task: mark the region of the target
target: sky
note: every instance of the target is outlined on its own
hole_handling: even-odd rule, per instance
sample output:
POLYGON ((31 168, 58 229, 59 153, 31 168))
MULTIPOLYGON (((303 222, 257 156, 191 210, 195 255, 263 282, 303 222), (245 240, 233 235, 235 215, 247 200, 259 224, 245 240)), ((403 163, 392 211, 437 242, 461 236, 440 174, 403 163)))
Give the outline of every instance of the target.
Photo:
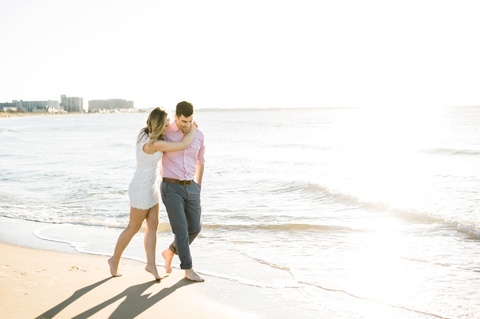
POLYGON ((173 107, 178 101, 187 100, 198 108, 317 107, 404 107, 480 105, 480 18, 480 7, 475 1, 413 0, 394 1, 352 0, 174 0, 0 0, 0 103, 15 100, 60 100, 60 95, 82 97, 86 108, 89 100, 118 98, 134 101, 136 108, 173 107))

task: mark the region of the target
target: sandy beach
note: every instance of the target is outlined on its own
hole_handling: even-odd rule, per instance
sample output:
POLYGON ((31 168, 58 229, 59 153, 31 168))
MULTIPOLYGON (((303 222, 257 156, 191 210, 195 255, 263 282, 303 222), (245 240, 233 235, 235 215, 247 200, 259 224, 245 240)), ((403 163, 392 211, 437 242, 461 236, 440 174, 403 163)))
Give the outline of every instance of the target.
POLYGON ((204 283, 193 283, 183 278, 183 271, 174 268, 173 273, 165 277, 159 282, 155 281, 151 275, 144 270, 144 263, 122 259, 120 267, 123 276, 114 278, 109 275, 106 256, 100 256, 75 253, 67 253, 27 248, 0 243, 1 262, 0 267, 0 300, 1 318, 128 318, 219 318, 252 318, 256 316, 235 309, 212 298, 205 288, 210 278, 204 283))

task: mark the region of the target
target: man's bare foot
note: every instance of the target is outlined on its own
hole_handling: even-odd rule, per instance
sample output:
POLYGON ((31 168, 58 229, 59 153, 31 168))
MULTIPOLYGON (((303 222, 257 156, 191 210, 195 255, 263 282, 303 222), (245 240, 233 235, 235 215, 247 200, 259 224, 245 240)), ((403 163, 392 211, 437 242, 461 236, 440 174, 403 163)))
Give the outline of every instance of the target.
POLYGON ((156 266, 152 266, 147 264, 145 267, 145 270, 153 275, 158 282, 159 280, 160 282, 161 278, 158 274, 157 268, 156 266))
POLYGON ((113 257, 112 257, 108 259, 108 263, 110 268, 111 275, 114 277, 118 277, 122 276, 122 275, 118 273, 118 263, 115 263, 113 259, 113 257))
POLYGON ((172 271, 171 263, 174 256, 173 250, 167 249, 162 252, 162 255, 165 261, 165 267, 166 273, 170 274, 172 271))
POLYGON ((186 269, 185 272, 185 278, 191 281, 198 282, 204 282, 205 280, 200 276, 192 269, 186 269))

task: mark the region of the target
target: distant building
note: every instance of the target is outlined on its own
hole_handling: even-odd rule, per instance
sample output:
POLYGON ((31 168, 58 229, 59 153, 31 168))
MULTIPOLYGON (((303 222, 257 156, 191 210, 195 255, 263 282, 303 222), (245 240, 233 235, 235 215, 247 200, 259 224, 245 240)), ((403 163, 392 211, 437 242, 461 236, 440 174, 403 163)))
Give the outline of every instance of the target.
POLYGON ((122 99, 109 99, 107 100, 92 100, 88 101, 88 112, 95 112, 112 111, 117 110, 115 111, 125 112, 128 110, 134 110, 134 101, 129 101, 122 99))
POLYGON ((50 109, 59 109, 59 105, 58 101, 46 100, 48 101, 29 101, 17 100, 13 100, 11 104, 12 104, 12 107, 25 112, 46 112, 50 109))
POLYGON ((13 111, 17 111, 17 110, 13 105, 13 103, 6 102, 4 103, 0 103, 0 111, 8 111, 12 110, 13 111))
POLYGON ((61 99, 60 104, 61 109, 67 112, 84 112, 83 103, 83 98, 77 97, 68 97, 65 95, 61 95, 61 99))

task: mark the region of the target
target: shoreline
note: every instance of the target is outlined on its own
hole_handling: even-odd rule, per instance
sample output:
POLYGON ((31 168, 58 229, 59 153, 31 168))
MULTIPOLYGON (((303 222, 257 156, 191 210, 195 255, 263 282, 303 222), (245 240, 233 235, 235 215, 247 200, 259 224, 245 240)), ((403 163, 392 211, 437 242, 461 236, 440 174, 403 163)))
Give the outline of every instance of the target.
POLYGON ((35 231, 44 227, 44 223, 0 217, 0 254, 3 256, 0 263, 0 307, 5 318, 145 318, 169 317, 186 318, 248 318, 252 319, 289 318, 294 314, 293 309, 282 309, 285 305, 278 295, 281 291, 267 290, 209 273, 201 272, 206 281, 202 283, 193 283, 185 279, 183 270, 174 267, 172 273, 166 276, 160 251, 157 251, 157 265, 162 281, 157 283, 151 274, 145 271, 145 261, 122 257, 119 268, 122 277, 110 277, 107 255, 77 251, 73 246, 63 242, 56 242, 42 239, 35 235, 35 231))
POLYGON ((38 117, 43 117, 58 116, 81 115, 95 115, 102 114, 100 115, 123 114, 130 114, 147 113, 143 110, 138 110, 140 111, 130 113, 128 112, 123 112, 115 113, 117 112, 105 113, 95 112, 91 113, 87 112, 75 112, 59 113, 37 112, 0 112, 0 119, 11 118, 15 118, 38 117))
POLYGON ((193 283, 183 278, 182 271, 174 269, 172 273, 158 282, 154 280, 151 274, 145 271, 143 263, 126 259, 121 260, 122 277, 111 277, 108 271, 107 257, 103 256, 53 251, 22 247, 0 242, 2 261, 0 265, 0 276, 2 283, 0 290, 0 303, 4 318, 143 318, 170 317, 187 318, 195 314, 195 318, 255 318, 255 316, 233 308, 212 298, 204 290, 204 283, 193 283))
POLYGON ((58 113, 38 112, 0 112, 0 119, 3 118, 12 118, 33 117, 40 117, 45 116, 43 117, 52 116, 58 116, 73 115, 77 115, 88 114, 90 113, 82 112, 78 112, 58 113))

